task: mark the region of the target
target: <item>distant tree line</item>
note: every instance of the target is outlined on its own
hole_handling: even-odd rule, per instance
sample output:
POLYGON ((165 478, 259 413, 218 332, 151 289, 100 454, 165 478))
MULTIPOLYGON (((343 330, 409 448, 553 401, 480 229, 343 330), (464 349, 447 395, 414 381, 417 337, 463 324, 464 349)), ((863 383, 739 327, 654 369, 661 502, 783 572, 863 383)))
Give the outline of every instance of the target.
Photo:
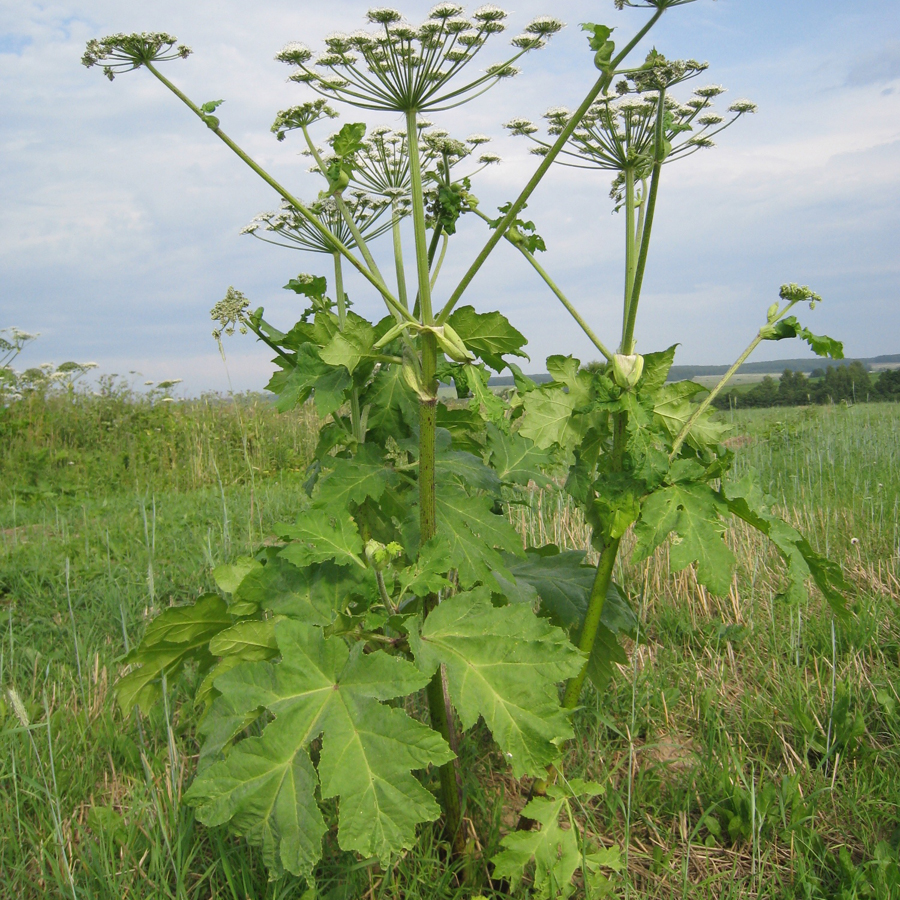
POLYGON ((854 361, 847 365, 813 370, 808 378, 804 373, 786 369, 778 381, 767 375, 763 381, 746 391, 734 390, 720 394, 713 402, 719 409, 740 408, 753 408, 837 403, 842 402, 900 401, 900 369, 884 370, 874 377, 860 361, 854 361))

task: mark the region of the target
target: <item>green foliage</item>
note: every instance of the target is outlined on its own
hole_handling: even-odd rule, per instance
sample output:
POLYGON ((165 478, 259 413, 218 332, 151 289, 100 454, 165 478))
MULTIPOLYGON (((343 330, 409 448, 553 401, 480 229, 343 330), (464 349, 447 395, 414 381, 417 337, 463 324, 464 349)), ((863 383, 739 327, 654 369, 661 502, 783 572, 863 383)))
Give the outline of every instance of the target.
POLYGON ((161 694, 159 680, 163 672, 172 679, 189 660, 196 660, 202 671, 211 667, 215 660, 209 648, 210 641, 234 624, 223 599, 215 594, 206 594, 191 606, 171 608, 160 615, 148 626, 141 644, 125 657, 125 662, 134 664, 135 668, 118 681, 116 691, 120 705, 126 712, 136 705, 146 713, 161 694))
POLYGON ((517 777, 525 775, 539 776, 558 754, 557 742, 573 736, 566 716, 559 708, 556 684, 578 673, 583 662, 562 631, 541 621, 526 607, 518 603, 498 608, 492 605, 488 588, 462 593, 442 602, 417 632, 410 631, 410 641, 418 666, 429 675, 439 666, 445 666, 449 695, 465 729, 471 728, 482 716, 517 777))
POLYGON ((264 707, 275 717, 259 736, 242 740, 225 759, 210 766, 197 778, 186 796, 206 823, 213 826, 231 820, 235 829, 262 847, 266 864, 276 873, 282 868, 308 876, 321 854, 320 843, 326 827, 315 800, 317 781, 323 798, 340 797, 339 840, 342 848, 387 861, 393 853, 412 845, 417 823, 436 818, 440 811, 429 792, 410 774, 410 770, 448 761, 452 755, 440 736, 402 712, 379 703, 421 688, 427 679, 404 660, 379 653, 364 655, 361 643, 351 651, 340 638, 325 639, 320 629, 288 620, 275 628, 281 652, 281 662, 245 665, 216 680, 223 699, 215 702, 209 716, 215 717, 220 704, 249 712, 264 707), (309 747, 322 734, 322 750, 315 770, 309 758, 309 747))
MULTIPOLYGON (((273 326, 233 287, 212 312, 223 332, 250 330, 273 351, 278 369, 268 384, 282 413, 312 401, 322 422, 306 486, 309 496, 277 536, 213 575, 229 602, 214 594, 161 614, 126 661, 136 666, 119 684, 120 703, 148 710, 165 680, 195 662, 205 712, 199 773, 185 797, 208 826, 229 825, 259 850, 274 878, 290 872, 311 883, 335 817, 338 847, 387 867, 416 841, 417 827, 443 811, 416 772, 438 767, 446 829, 457 856, 466 842, 455 758, 467 733, 483 722, 516 778, 558 772, 585 677, 604 690, 623 655, 617 636, 638 631, 627 590, 611 582, 621 540, 633 528, 636 563, 647 559, 667 542, 673 571, 696 565, 698 581, 720 596, 731 590, 736 559, 724 540, 729 514, 765 533, 786 560, 792 600, 810 577, 838 612, 847 586, 839 569, 772 513, 750 479, 728 485, 734 454, 720 443, 726 433, 692 383, 666 384, 675 349, 645 357, 636 354, 634 332, 662 167, 680 153, 711 144, 706 128, 674 145, 720 87, 702 89, 688 106, 667 101, 667 90, 704 70, 706 64, 668 59, 653 48, 642 67, 624 70, 615 90, 641 98, 612 112, 608 99, 616 68, 646 28, 617 56, 608 26, 584 24, 596 67, 604 73, 575 113, 547 113, 555 143, 537 148, 546 160, 514 203, 501 207, 494 234, 441 311, 431 305, 444 253, 465 212, 478 209, 468 176, 454 180, 449 170, 483 139, 456 142, 437 131, 420 137, 421 114, 458 105, 516 71, 512 63, 563 27, 552 16, 535 19, 512 43, 516 52, 467 84, 449 86, 506 16, 488 5, 463 21, 452 4, 438 4, 420 30, 407 29, 394 9, 370 10, 375 36, 332 35, 314 65, 308 48, 290 43, 277 57, 296 68, 292 79, 363 109, 404 113, 406 133, 390 140, 364 123, 346 123, 328 141, 333 152, 324 160, 307 127, 334 113, 316 102, 279 113, 276 136, 300 128, 327 186, 308 206, 251 163, 284 200, 281 214, 266 214, 247 229, 302 234, 295 243, 333 257, 334 299, 323 276, 301 275, 284 286, 310 302, 287 333, 273 326), (616 171, 613 195, 627 211, 626 286, 620 348, 609 352, 533 258, 545 241, 518 213, 571 134, 575 150, 616 171), (456 305, 469 282, 502 236, 538 270, 609 363, 589 372, 571 355, 547 359, 551 383, 536 387, 508 359, 525 357, 525 339, 501 312, 456 305), (550 546, 526 551, 505 512, 533 482, 549 486, 568 467, 564 489, 584 514, 599 561, 591 573, 580 556, 550 546), (350 311, 341 271, 347 260, 384 301, 388 314, 376 323, 350 311), (399 219, 412 212, 418 296, 408 297, 399 219), (388 287, 368 244, 389 229, 393 233, 396 288, 388 287), (490 390, 488 370, 512 369, 518 389, 505 398, 490 390), (405 709, 426 686, 430 728, 405 709), (437 382, 453 383, 466 409, 439 403, 437 382), (585 143, 602 132, 624 153, 596 153, 585 143), (389 208, 391 221, 368 229, 389 208), (346 190, 362 183, 379 195, 346 190), (568 680, 562 706, 557 684, 568 680)), ((599 851, 583 839, 572 803, 602 794, 597 785, 562 778, 524 809, 542 829, 508 836, 495 867, 515 885, 533 860, 535 890, 542 897, 569 896, 579 865, 588 893, 609 892, 603 869, 618 867, 617 851, 599 851)), ((106 74, 188 54, 164 35, 117 35, 89 45, 86 65, 112 59, 106 74)), ((797 303, 821 300, 808 287, 784 285, 756 341, 801 337, 819 354, 841 355, 839 343, 812 334, 786 313, 797 303)), ((177 95, 247 163, 250 158, 218 130, 217 101, 197 107, 176 89, 177 95)), ((649 0, 658 13, 688 0, 649 0)), ((511 129, 528 135, 537 129, 517 118, 511 129)), ((734 119, 753 105, 739 101, 734 119)))
POLYGON ((534 798, 524 807, 523 814, 541 825, 540 830, 514 832, 503 839, 501 852, 493 859, 495 876, 508 878, 514 888, 520 883, 523 873, 533 864, 532 884, 538 896, 550 898, 568 897, 576 890, 571 878, 580 867, 593 896, 603 896, 609 887, 607 878, 600 872, 603 868, 618 871, 622 868, 619 851, 584 847, 579 838, 580 827, 576 817, 580 804, 578 798, 589 799, 605 793, 604 785, 575 780, 547 787, 547 796, 534 798))

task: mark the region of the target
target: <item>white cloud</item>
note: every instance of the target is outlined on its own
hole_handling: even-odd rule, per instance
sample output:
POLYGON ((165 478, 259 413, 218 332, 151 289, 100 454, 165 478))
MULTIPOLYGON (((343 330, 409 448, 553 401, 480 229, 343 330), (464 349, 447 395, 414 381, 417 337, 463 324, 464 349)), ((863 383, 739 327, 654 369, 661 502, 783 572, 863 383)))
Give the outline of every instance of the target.
MULTIPOLYGON (((227 386, 206 312, 232 283, 284 325, 297 313, 297 299, 280 288, 298 270, 330 273, 330 260, 268 247, 236 234, 256 212, 277 205, 276 197, 146 72, 129 73, 112 83, 79 65, 85 39, 111 32, 165 28, 196 50, 188 61, 171 63, 165 71, 197 101, 223 98, 222 127, 301 197, 319 189, 295 141, 276 142, 268 130, 275 112, 307 95, 271 57, 287 40, 302 39, 314 46, 334 28, 361 25, 367 4, 350 0, 321 6, 276 0, 268 3, 85 0, 9 5, 1 14, 0 56, 0 87, 6 107, 0 129, 0 182, 5 214, 0 221, 0 304, 3 320, 44 334, 31 352, 44 358, 96 358, 106 372, 139 367, 149 378, 184 377, 186 391, 227 386)), ((827 296, 814 321, 856 342, 854 353, 896 352, 898 275, 891 244, 898 231, 900 176, 897 149, 900 94, 882 94, 873 73, 894 71, 852 46, 846 53, 858 61, 836 73, 817 26, 791 32, 801 44, 762 51, 747 35, 747 25, 769 13, 722 1, 687 5, 654 38, 661 48, 714 59, 710 80, 723 80, 761 103, 761 113, 722 136, 721 147, 667 171, 641 315, 643 350, 683 341, 682 362, 724 362, 745 346, 773 292, 783 280, 807 280, 827 296), (876 329, 867 320, 869 311, 883 317, 876 329)), ((622 218, 610 215, 607 175, 555 170, 526 210, 551 247, 542 261, 570 296, 582 300, 599 333, 615 344, 620 317, 622 218)), ((595 75, 578 28, 579 10, 562 9, 572 26, 526 66, 523 77, 440 121, 456 133, 492 133, 505 164, 482 173, 475 188, 486 211, 512 198, 537 163, 523 143, 500 136, 499 123, 518 113, 537 118, 549 104, 574 104, 595 75)), ((475 280, 464 300, 484 310, 500 305, 531 340, 534 371, 551 351, 597 356, 533 272, 505 245, 475 280)), ((268 351, 234 337, 227 352, 235 389, 261 387, 270 368, 268 351)), ((488 235, 482 223, 472 220, 453 243, 437 293, 444 297, 488 235)), ((358 278, 348 277, 348 288, 360 311, 378 317, 382 309, 358 278)), ((606 19, 624 34, 643 14, 617 15, 609 7, 606 19)), ((514 14, 518 26, 545 6, 528 0, 514 14)), ((431 1, 408 4, 413 20, 425 14, 431 1)))

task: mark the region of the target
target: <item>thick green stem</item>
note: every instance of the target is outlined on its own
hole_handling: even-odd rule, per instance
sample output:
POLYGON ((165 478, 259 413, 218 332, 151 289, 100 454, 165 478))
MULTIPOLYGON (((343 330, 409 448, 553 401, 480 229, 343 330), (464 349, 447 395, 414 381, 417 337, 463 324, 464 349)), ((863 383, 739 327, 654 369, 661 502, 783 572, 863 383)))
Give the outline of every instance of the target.
POLYGON ((626 355, 634 354, 634 332, 637 312, 647 260, 662 167, 664 161, 665 113, 665 90, 660 90, 657 105, 654 157, 649 194, 647 198, 638 256, 631 294, 627 302, 628 313, 621 342, 621 354, 626 355))
MULTIPOLYGON (((420 399, 419 416, 419 471, 420 547, 437 533, 436 508, 435 449, 437 398, 437 342, 433 333, 423 332, 421 336, 421 379, 426 398, 420 399)), ((429 262, 429 250, 426 233, 424 200, 418 147, 416 110, 407 112, 407 125, 418 292, 417 304, 423 324, 433 324, 429 262)), ((455 856, 461 856, 465 850, 466 836, 462 826, 462 799, 457 759, 442 766, 439 771, 447 832, 451 840, 455 856)), ((432 727, 441 734, 455 752, 458 742, 443 678, 443 671, 440 667, 430 681, 427 692, 432 727)), ((425 616, 436 607, 439 597, 433 593, 425 598, 425 616)))
MULTIPOLYGON (((421 335, 422 353, 422 383, 431 398, 420 400, 419 427, 419 492, 420 514, 420 545, 431 539, 437 532, 435 477, 436 396, 437 386, 435 375, 437 352, 437 343, 434 335, 426 332, 421 335)), ((457 759, 439 768, 446 825, 456 855, 461 855, 465 849, 466 836, 462 828, 462 803, 457 759)), ((443 670, 439 668, 428 685, 427 694, 432 727, 441 734, 455 752, 459 745, 443 679, 443 670)), ((439 597, 433 593, 425 598, 425 612, 426 616, 436 607, 439 597)))
MULTIPOLYGON (((402 310, 380 276, 371 270, 361 261, 312 214, 303 203, 260 166, 217 126, 213 127, 209 125, 209 117, 168 79, 164 76, 149 62, 144 62, 147 69, 200 118, 220 140, 306 219, 330 245, 354 266, 379 292, 390 307, 396 310, 402 310)), ((412 316, 404 309, 404 317, 408 320, 412 320, 412 316)))
POLYGON ((658 9, 654 14, 625 47, 611 62, 609 71, 604 72, 590 90, 535 171, 531 178, 492 234, 449 298, 437 319, 438 324, 444 324, 467 288, 494 248, 514 221, 557 157, 597 97, 608 88, 616 74, 615 69, 628 55, 664 13, 665 9, 658 9))
POLYGON ((392 205, 392 232, 395 267, 398 289, 398 297, 400 302, 404 309, 408 309, 408 301, 406 281, 403 259, 402 243, 400 229, 400 217, 396 200, 392 205))
MULTIPOLYGON (((619 538, 610 541, 604 549, 597 567, 585 618, 578 641, 578 648, 589 657, 595 644, 605 601, 620 543, 619 538)), ((580 673, 567 683, 562 706, 567 709, 574 709, 578 704, 588 668, 587 660, 580 673)))
MULTIPOLYGON (((335 288, 340 330, 344 332, 346 325, 346 298, 344 293, 342 272, 341 255, 335 251, 334 256, 335 288)), ((351 414, 352 432, 357 441, 363 443, 364 437, 362 432, 358 386, 354 383, 351 388, 351 414)))
POLYGON ((635 187, 634 170, 629 166, 625 171, 625 200, 626 222, 626 274, 624 292, 623 317, 623 334, 627 325, 634 282, 636 249, 635 216, 635 187))
MULTIPOLYGON (((762 328, 758 334, 699 405, 687 421, 674 441, 672 450, 669 457, 670 461, 677 457, 691 429, 721 391, 756 348, 765 338, 762 328)), ((782 318, 796 305, 796 301, 788 304, 771 322, 775 322, 782 318)))
POLYGON ((428 248, 426 230, 424 196, 418 144, 417 112, 410 109, 407 113, 407 142, 409 157, 412 209, 415 241, 418 288, 418 301, 421 312, 421 323, 431 326, 434 322, 432 308, 428 248))

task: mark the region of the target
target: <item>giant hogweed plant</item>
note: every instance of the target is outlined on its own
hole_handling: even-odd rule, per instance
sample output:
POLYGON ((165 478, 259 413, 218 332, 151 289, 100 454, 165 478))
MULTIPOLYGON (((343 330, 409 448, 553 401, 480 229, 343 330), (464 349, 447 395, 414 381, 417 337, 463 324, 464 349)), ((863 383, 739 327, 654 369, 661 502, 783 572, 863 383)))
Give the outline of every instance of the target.
MULTIPOLYGON (((205 824, 230 826, 261 848, 268 867, 313 879, 325 833, 335 823, 340 847, 384 863, 414 843, 418 825, 441 817, 455 854, 466 849, 463 780, 455 764, 461 743, 480 717, 516 777, 532 776, 542 789, 525 810, 536 828, 508 836, 495 872, 516 882, 530 865, 534 887, 543 896, 567 895, 579 866, 588 884, 601 882, 608 857, 581 838, 573 804, 601 787, 565 780, 560 759, 584 679, 603 685, 621 651, 615 637, 635 624, 625 589, 610 582, 621 535, 633 524, 646 554, 675 532, 675 565, 697 562, 699 577, 714 590, 728 589, 731 565, 719 517, 730 511, 764 530, 785 554, 796 591, 810 573, 837 606, 842 581, 799 535, 772 517, 753 487, 720 487, 731 458, 703 404, 691 406, 692 388, 664 384, 673 353, 634 355, 633 331, 662 165, 675 153, 670 135, 687 132, 697 117, 666 101, 666 89, 699 64, 670 64, 654 53, 637 69, 621 69, 628 54, 669 8, 692 0, 650 0, 625 4, 653 10, 643 28, 618 52, 608 27, 586 26, 599 75, 576 111, 555 112, 539 165, 518 197, 494 219, 488 240, 457 285, 442 294, 439 264, 463 213, 480 214, 471 179, 496 157, 481 152, 482 135, 456 141, 423 118, 469 101, 516 73, 515 61, 544 45, 562 23, 541 16, 513 40, 509 56, 476 74, 470 63, 505 25, 506 13, 488 5, 467 16, 457 3, 439 3, 418 28, 385 7, 368 12, 374 31, 329 36, 323 54, 292 43, 277 55, 318 98, 279 113, 272 129, 279 141, 298 131, 323 189, 307 204, 249 157, 221 128, 217 101, 194 104, 157 66, 191 53, 168 34, 115 35, 88 43, 85 65, 101 64, 108 78, 145 67, 281 197, 281 210, 259 216, 247 229, 253 236, 333 257, 329 275, 301 274, 286 284, 308 303, 298 323, 282 332, 233 287, 213 311, 217 334, 250 330, 273 350, 278 370, 268 385, 285 411, 311 398, 324 420, 309 481, 310 505, 277 529, 280 542, 213 572, 222 592, 165 612, 150 624, 117 689, 122 708, 148 708, 189 660, 199 666, 202 746, 197 776, 187 796, 205 824), (614 116, 609 89, 622 76, 649 109, 650 132, 617 186, 629 223, 625 328, 619 353, 608 351, 534 258, 544 244, 519 213, 554 161, 580 153, 614 116), (592 338, 609 365, 592 375, 571 358, 551 357, 552 385, 538 389, 509 358, 524 357, 525 339, 499 311, 482 314, 458 302, 488 256, 503 237, 516 244, 592 338), (600 566, 583 566, 585 554, 548 547, 525 550, 502 512, 517 487, 546 480, 565 458, 572 458, 567 488, 583 505, 593 526, 600 566), (386 316, 373 323, 353 312, 343 286, 343 266, 355 268, 385 303, 386 316), (323 141, 314 137, 338 104, 405 117, 400 131, 350 121, 323 141), (508 367, 515 373, 519 392, 509 404, 487 389, 489 373, 508 367), (412 217, 416 283, 406 285, 400 220, 412 217), (390 233, 394 264, 390 278, 380 269, 369 244, 390 233), (431 724, 409 715, 406 699, 424 690, 431 724), (438 381, 454 384, 465 405, 438 402, 438 381), (428 771, 437 771, 439 804, 430 788, 428 771), (568 681, 563 704, 556 685, 568 681)), ((791 287, 758 339, 801 332, 787 310, 812 293, 791 287)))

